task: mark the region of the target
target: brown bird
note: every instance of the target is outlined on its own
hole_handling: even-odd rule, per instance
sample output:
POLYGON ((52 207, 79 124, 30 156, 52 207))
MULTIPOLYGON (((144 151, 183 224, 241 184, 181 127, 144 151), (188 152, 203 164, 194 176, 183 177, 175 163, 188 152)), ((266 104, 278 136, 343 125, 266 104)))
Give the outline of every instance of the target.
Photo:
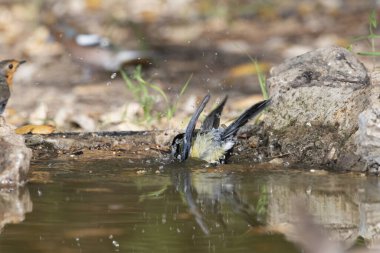
POLYGON ((27 61, 20 61, 12 59, 8 60, 4 60, 0 62, 0 115, 2 115, 5 109, 10 96, 10 91, 12 87, 13 83, 13 77, 15 72, 20 65, 26 62, 27 61))

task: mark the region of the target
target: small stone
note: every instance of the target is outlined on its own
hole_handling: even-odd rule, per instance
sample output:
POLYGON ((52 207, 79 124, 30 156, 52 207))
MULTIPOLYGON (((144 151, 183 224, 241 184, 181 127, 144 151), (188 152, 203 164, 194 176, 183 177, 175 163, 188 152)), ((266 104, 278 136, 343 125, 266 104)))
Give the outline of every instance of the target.
POLYGON ((257 136, 251 136, 248 140, 248 142, 249 146, 253 148, 257 148, 258 147, 260 142, 260 138, 257 136))
POLYGON ((269 163, 275 165, 283 165, 284 164, 284 160, 281 158, 275 158, 271 160, 270 159, 269 163))
POLYGON ((144 170, 138 170, 136 173, 139 175, 146 174, 146 171, 144 170))
POLYGON ((84 114, 77 114, 79 115, 75 115, 72 119, 72 121, 82 128, 84 130, 90 132, 95 130, 96 129, 96 125, 94 120, 88 116, 84 114))

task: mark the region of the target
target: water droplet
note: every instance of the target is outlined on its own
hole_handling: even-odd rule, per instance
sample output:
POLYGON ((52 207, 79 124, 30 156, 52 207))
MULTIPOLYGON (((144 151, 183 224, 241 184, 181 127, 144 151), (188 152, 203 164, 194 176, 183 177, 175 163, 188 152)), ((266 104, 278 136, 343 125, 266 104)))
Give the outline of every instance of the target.
POLYGON ((111 79, 115 79, 117 77, 117 73, 115 72, 113 73, 112 73, 110 77, 111 79))
POLYGON ((113 240, 112 243, 115 247, 119 247, 120 246, 118 242, 115 240, 113 240))

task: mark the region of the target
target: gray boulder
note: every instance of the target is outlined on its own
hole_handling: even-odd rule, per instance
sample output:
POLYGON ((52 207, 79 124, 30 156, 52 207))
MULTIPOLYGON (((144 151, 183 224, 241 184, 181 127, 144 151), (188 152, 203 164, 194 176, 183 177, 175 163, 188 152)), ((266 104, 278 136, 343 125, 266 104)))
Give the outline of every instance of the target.
POLYGON ((364 65, 356 59, 352 53, 345 49, 337 47, 319 49, 288 60, 271 70, 272 77, 268 79, 268 86, 273 102, 265 119, 265 126, 269 133, 269 142, 272 156, 282 156, 287 158, 290 162, 316 166, 330 166, 347 170, 360 170, 364 168, 365 163, 356 152, 357 148, 355 138, 358 127, 358 115, 369 107, 369 97, 372 87, 368 73, 364 65))
POLYGON ((359 129, 357 135, 356 143, 358 148, 357 152, 361 155, 366 162, 367 168, 372 172, 379 172, 380 166, 380 72, 376 72, 372 74, 372 86, 369 98, 369 104, 368 108, 359 115, 359 129))
POLYGON ((26 180, 28 175, 30 162, 32 155, 32 153, 30 149, 26 147, 23 136, 15 134, 14 129, 10 126, 6 124, 4 118, 0 116, 0 183, 0 187, 9 186, 15 186, 24 184, 26 180))

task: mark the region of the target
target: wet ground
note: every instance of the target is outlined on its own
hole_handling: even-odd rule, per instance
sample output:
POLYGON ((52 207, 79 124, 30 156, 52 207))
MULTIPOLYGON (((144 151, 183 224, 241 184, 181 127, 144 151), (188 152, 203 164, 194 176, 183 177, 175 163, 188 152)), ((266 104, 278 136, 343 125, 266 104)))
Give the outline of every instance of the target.
MULTIPOLYGON (((307 235, 297 234, 291 227, 301 218, 293 212, 296 201, 301 201, 317 222, 323 226, 325 237, 344 243, 349 248, 360 235, 368 238, 367 244, 373 248, 376 244, 380 197, 377 177, 365 177, 354 174, 333 174, 322 171, 301 172, 289 169, 276 171, 244 165, 226 165, 208 168, 201 164, 188 164, 183 167, 164 165, 152 160, 113 159, 94 161, 63 161, 55 160, 34 162, 32 180, 25 188, 11 191, 3 189, 0 196, 2 205, 0 247, 0 252, 152 252, 247 252, 300 252, 293 242, 310 240, 307 235)), ((314 239, 321 243, 321 238, 314 239)))

